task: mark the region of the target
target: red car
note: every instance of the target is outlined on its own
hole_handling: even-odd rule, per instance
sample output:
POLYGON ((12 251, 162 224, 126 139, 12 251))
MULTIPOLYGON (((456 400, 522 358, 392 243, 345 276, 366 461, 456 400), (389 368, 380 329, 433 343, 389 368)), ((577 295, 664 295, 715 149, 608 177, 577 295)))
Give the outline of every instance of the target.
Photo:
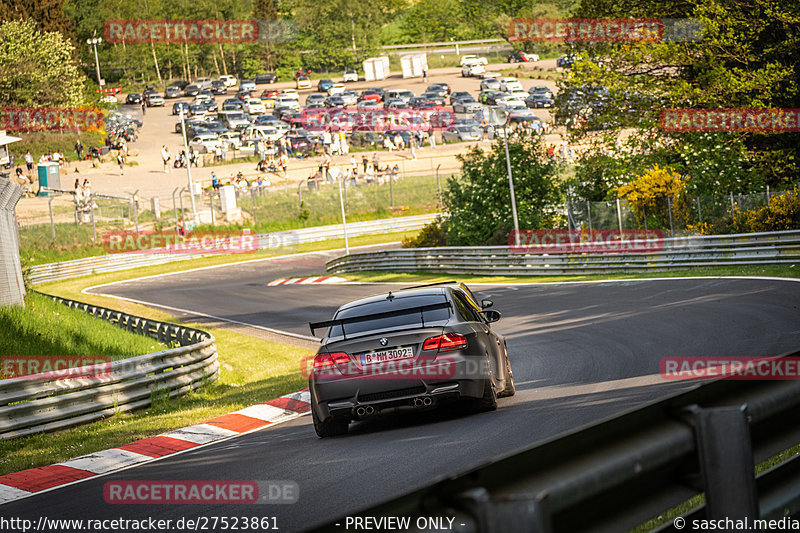
POLYGON ((382 98, 381 93, 373 89, 366 89, 360 94, 359 101, 369 100, 373 100, 377 102, 381 102, 382 98))

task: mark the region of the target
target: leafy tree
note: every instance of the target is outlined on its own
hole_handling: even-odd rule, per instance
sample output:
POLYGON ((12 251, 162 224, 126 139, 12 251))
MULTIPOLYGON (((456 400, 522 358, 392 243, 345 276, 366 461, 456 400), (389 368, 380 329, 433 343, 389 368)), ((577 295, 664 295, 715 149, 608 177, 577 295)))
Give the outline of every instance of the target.
MULTIPOLYGON (((583 0, 576 13, 581 17, 688 18, 699 22, 703 29, 702 37, 690 42, 664 41, 644 43, 579 44, 574 51, 585 59, 578 62, 561 89, 575 102, 591 87, 605 87, 599 102, 583 102, 587 113, 572 132, 575 141, 604 136, 583 163, 590 165, 581 174, 593 174, 591 181, 597 181, 598 163, 605 160, 601 154, 613 151, 618 141, 615 135, 602 135, 625 128, 634 128, 634 137, 644 139, 650 147, 636 157, 619 157, 618 176, 635 176, 654 164, 670 164, 682 173, 691 172, 693 193, 714 194, 760 189, 764 183, 780 188, 792 184, 800 170, 800 133, 769 134, 745 133, 694 134, 666 133, 659 129, 658 117, 661 110, 667 108, 800 108, 800 88, 797 70, 800 47, 797 31, 800 26, 800 8, 797 4, 771 0, 705 0, 689 3, 666 0, 583 0)), ((618 177, 604 174, 610 183, 618 177)))
MULTIPOLYGON (((457 156, 462 166, 461 178, 450 177, 443 200, 449 213, 447 238, 450 245, 506 244, 513 226, 506 158, 503 143, 497 141, 487 153, 474 146, 467 154, 457 156)), ((557 165, 547 154, 540 136, 531 133, 509 141, 509 152, 514 183, 520 229, 533 229, 553 225, 552 216, 547 210, 561 198, 556 182, 557 165)))
POLYGON ((35 22, 29 19, 24 21, 10 21, 0 24, 0 105, 35 107, 40 106, 75 106, 85 102, 84 80, 73 58, 74 46, 58 32, 45 32, 37 30, 35 22))
POLYGON ((0 20, 6 21, 13 20, 34 20, 38 30, 49 32, 59 32, 66 38, 70 39, 74 38, 74 26, 71 21, 66 15, 63 8, 64 0, 3 0, 0 4, 0 20))
POLYGON ((410 42, 440 42, 449 40, 457 35, 460 23, 458 16, 458 0, 422 0, 412 5, 406 12, 400 27, 410 42))

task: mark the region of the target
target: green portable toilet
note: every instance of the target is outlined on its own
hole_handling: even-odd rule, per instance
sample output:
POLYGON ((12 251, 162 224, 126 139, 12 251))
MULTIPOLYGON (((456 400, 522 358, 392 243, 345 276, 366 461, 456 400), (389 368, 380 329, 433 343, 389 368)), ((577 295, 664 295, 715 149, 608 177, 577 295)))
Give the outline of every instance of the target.
MULTIPOLYGON (((61 189, 59 168, 59 164, 55 162, 46 162, 37 164, 37 170, 39 187, 45 187, 59 189, 61 189)), ((39 192, 39 196, 48 196, 48 192, 39 192)))

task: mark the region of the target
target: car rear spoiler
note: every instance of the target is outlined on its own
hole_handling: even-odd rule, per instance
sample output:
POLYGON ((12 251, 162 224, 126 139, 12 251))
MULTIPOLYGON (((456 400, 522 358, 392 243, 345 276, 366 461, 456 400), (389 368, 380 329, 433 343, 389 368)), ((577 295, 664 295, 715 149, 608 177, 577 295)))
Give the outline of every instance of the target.
POLYGON ((316 330, 323 328, 327 328, 339 325, 342 326, 342 334, 346 340, 346 333, 343 326, 347 324, 392 317, 419 313, 422 324, 424 328, 424 312, 441 309, 450 308, 451 306, 450 302, 445 301, 440 303, 432 304, 386 312, 360 316, 351 317, 314 323, 308 323, 313 336, 316 330))

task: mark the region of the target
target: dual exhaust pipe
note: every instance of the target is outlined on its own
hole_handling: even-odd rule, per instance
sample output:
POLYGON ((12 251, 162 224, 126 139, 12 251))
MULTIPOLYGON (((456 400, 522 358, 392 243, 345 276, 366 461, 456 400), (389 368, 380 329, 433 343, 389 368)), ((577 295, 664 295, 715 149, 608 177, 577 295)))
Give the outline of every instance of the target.
MULTIPOLYGON (((374 407, 370 405, 357 407, 354 413, 360 418, 365 418, 373 415, 377 412, 374 407)), ((433 404, 433 399, 429 396, 422 397, 418 397, 414 398, 412 403, 413 407, 417 408, 428 407, 433 404)))
POLYGON ((413 406, 416 407, 427 407, 432 405, 433 401, 431 397, 427 396, 423 397, 420 397, 414 398, 413 402, 413 406))
POLYGON ((374 407, 370 405, 366 406, 361 406, 356 409, 356 415, 361 418, 365 418, 365 417, 373 415, 375 411, 374 407))

